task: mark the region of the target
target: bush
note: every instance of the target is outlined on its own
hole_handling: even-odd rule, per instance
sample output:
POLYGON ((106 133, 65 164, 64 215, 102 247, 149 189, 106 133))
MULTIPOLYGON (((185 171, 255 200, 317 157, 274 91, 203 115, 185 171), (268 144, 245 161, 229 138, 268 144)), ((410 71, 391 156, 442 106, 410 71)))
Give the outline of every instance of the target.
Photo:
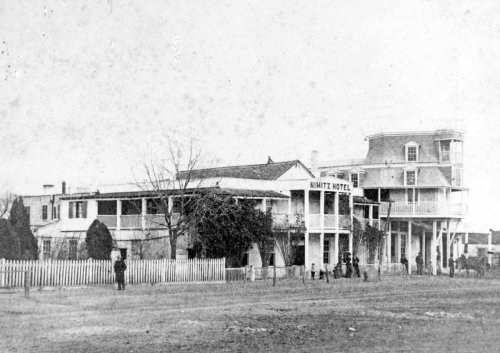
POLYGON ((85 241, 86 245, 86 249, 89 257, 93 259, 104 260, 109 260, 111 257, 112 246, 113 242, 111 234, 105 224, 102 223, 95 219, 90 226, 86 233, 86 237, 85 241))

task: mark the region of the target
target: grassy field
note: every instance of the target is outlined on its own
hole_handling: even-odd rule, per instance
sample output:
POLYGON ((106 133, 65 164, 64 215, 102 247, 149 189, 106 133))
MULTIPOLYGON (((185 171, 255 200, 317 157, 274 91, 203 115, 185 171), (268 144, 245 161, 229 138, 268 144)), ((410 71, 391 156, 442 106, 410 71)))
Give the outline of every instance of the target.
POLYGON ((24 298, 22 292, 0 291, 0 352, 212 352, 386 352, 390 351, 461 352, 500 352, 500 280, 486 279, 435 277, 397 277, 365 283, 357 279, 341 279, 327 283, 323 281, 279 281, 274 289, 269 282, 214 284, 202 284, 154 286, 129 286, 126 291, 116 291, 112 286, 88 288, 32 291, 29 299, 24 298))

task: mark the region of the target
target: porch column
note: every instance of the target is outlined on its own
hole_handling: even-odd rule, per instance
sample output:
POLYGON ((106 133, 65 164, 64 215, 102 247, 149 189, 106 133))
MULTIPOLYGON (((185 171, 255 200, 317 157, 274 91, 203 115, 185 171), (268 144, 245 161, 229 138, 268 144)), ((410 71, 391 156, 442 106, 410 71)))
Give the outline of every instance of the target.
POLYGON ((397 256, 396 262, 398 262, 399 264, 401 257, 401 234, 399 230, 398 229, 397 235, 397 239, 396 254, 396 258, 397 256))
POLYGON ((408 273, 411 274, 412 272, 412 263, 413 259, 412 252, 412 222, 410 221, 408 221, 408 227, 407 246, 407 251, 408 269, 408 273))
POLYGON ((146 224, 147 206, 147 200, 144 198, 142 198, 141 201, 141 224, 142 230, 145 230, 146 228, 146 224))
MULTIPOLYGON (((350 218, 350 222, 351 228, 352 230, 353 220, 353 196, 351 192, 349 195, 349 200, 350 218)), ((353 253, 353 236, 352 231, 353 230, 349 231, 349 251, 352 255, 353 253)))
POLYGON ((120 199, 118 199, 117 202, 117 221, 116 230, 120 230, 121 228, 121 206, 122 204, 120 199))
POLYGON ((310 227, 309 216, 309 190, 304 190, 304 217, 305 225, 306 229, 304 237, 304 258, 306 269, 310 266, 309 260, 310 262, 309 255, 309 231, 310 227))
POLYGON ((339 193, 337 192, 335 192, 334 203, 335 225, 334 226, 338 233, 339 225, 339 193))
POLYGON ((288 200, 288 210, 287 208, 289 222, 290 224, 294 222, 294 218, 291 213, 292 213, 292 207, 291 192, 290 194, 290 198, 288 200))
POLYGON ((173 196, 169 196, 168 199, 168 211, 170 214, 173 208, 174 200, 173 196))
POLYGON ((378 200, 376 201, 381 202, 381 190, 379 187, 378 192, 378 200))
POLYGON ((263 213, 264 212, 265 214, 266 210, 266 204, 267 198, 263 198, 262 201, 261 209, 263 213))
POLYGON ((373 226, 373 205, 369 205, 369 225, 372 226, 373 226))
POLYGON ((335 241, 334 256, 335 260, 334 264, 335 266, 338 262, 339 248, 339 232, 337 231, 335 232, 335 236, 334 243, 335 241))
POLYGON ((451 255, 451 248, 450 239, 451 241, 450 232, 450 223, 451 222, 447 221, 446 244, 446 259, 444 255, 444 250, 443 253, 444 267, 446 268, 450 267, 448 265, 448 259, 451 255))
POLYGON ((426 245, 426 237, 425 228, 423 228, 422 233, 422 247, 421 251, 422 259, 424 262, 425 263, 426 245))
POLYGON ((388 233, 386 234, 387 240, 387 262, 390 263, 392 262, 391 250, 392 246, 392 240, 391 225, 389 221, 388 229, 388 233))
POLYGON ((437 260, 436 247, 437 227, 437 221, 433 221, 433 230, 431 244, 431 256, 430 263, 432 266, 432 275, 436 275, 437 273, 437 260))
POLYGON ((321 190, 323 191, 320 191, 320 228, 324 229, 325 222, 324 224, 325 218, 324 214, 325 198, 325 191, 321 190))
POLYGON ((322 269, 324 265, 323 262, 324 262, 323 258, 324 250, 324 234, 322 231, 320 234, 320 240, 319 238, 320 244, 320 258, 319 269, 322 269))

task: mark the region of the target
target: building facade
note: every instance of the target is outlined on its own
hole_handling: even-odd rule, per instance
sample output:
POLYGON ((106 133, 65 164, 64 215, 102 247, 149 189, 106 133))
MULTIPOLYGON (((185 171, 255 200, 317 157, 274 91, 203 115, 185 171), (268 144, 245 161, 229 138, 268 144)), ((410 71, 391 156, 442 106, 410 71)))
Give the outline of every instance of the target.
POLYGON ((385 261, 389 263, 400 262, 403 256, 407 258, 412 269, 416 268, 416 255, 421 252, 425 263, 435 274, 438 267, 447 268, 447 260, 450 255, 455 256, 452 245, 456 238, 456 231, 460 222, 467 215, 468 189, 463 186, 463 132, 454 130, 439 130, 430 132, 381 133, 367 137, 368 151, 366 158, 358 160, 321 162, 317 167, 321 176, 332 176, 348 180, 353 184, 354 190, 360 190, 365 197, 380 203, 379 216, 388 235, 386 243, 385 261))
MULTIPOLYGON (((305 227, 301 237, 295 245, 298 255, 298 263, 309 268, 314 263, 318 270, 328 264, 332 267, 338 262, 343 252, 352 251, 352 225, 354 215, 377 227, 379 222, 378 203, 353 195, 351 181, 328 176, 317 177, 299 161, 274 162, 270 160, 264 164, 225 167, 195 170, 190 173, 189 191, 209 190, 231 196, 239 200, 248 200, 264 211, 269 210, 273 213, 274 225, 278 230, 285 224, 298 227, 298 221, 305 227)), ((84 255, 84 242, 87 230, 95 219, 105 223, 114 238, 114 255, 131 258, 153 258, 170 257, 169 235, 162 215, 152 206, 159 193, 134 184, 112 186, 85 193, 55 195, 58 203, 57 219, 37 228, 36 233, 42 252, 40 258, 77 259, 84 255)), ((191 244, 188 235, 178 239, 176 257, 181 259, 191 257, 191 244)), ((248 264, 259 268, 262 264, 258 250, 255 246, 247 253, 248 264)), ((273 258, 277 266, 283 266, 286 262, 277 246, 273 258)), ((163 190, 169 199, 168 205, 175 205, 176 190, 163 190)), ((185 174, 179 173, 179 179, 185 178, 185 174)))

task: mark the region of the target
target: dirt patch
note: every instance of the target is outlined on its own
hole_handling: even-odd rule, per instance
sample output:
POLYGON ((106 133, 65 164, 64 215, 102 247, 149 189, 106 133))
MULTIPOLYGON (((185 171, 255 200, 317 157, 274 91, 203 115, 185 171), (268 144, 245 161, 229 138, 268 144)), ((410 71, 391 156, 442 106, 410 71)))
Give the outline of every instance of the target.
POLYGON ((112 287, 86 288, 69 291, 33 292, 29 299, 23 298, 21 293, 0 296, 0 323, 2 352, 42 351, 53 352, 161 352, 172 351, 209 352, 213 351, 230 352, 330 352, 445 351, 464 352, 495 351, 500 343, 496 333, 500 331, 500 281, 489 279, 453 279, 436 277, 392 277, 379 282, 364 283, 357 280, 318 281, 302 283, 298 281, 281 281, 275 288, 268 282, 142 287, 129 286, 125 292, 115 291, 112 287))

